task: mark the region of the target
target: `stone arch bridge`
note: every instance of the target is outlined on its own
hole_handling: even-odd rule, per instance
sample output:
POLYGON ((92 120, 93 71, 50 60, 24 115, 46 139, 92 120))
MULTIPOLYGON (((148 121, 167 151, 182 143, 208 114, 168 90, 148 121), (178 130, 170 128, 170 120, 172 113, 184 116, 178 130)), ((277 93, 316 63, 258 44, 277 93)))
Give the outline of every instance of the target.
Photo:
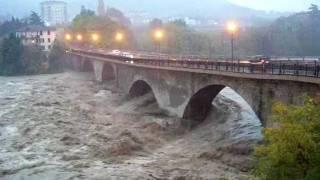
POLYGON ((259 118, 264 126, 270 125, 271 109, 273 101, 281 101, 285 103, 297 105, 303 103, 303 96, 307 94, 312 97, 320 95, 320 90, 319 65, 303 63, 297 64, 289 63, 247 63, 243 62, 233 63, 226 61, 184 60, 156 58, 129 58, 107 54, 95 51, 74 49, 74 50, 67 51, 73 66, 85 70, 93 69, 97 81, 115 80, 118 89, 123 92, 136 96, 143 95, 149 91, 153 91, 159 107, 164 110, 170 115, 186 119, 193 125, 200 123, 207 115, 210 109, 213 99, 218 95, 220 91, 226 87, 230 87, 241 96, 248 103, 259 118))

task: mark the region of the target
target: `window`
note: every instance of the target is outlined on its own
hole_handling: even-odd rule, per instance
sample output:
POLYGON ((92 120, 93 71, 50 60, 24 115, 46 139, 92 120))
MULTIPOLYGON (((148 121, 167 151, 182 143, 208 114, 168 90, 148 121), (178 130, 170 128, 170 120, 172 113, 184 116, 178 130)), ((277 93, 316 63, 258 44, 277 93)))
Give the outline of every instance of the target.
POLYGON ((49 44, 51 41, 51 39, 49 37, 48 40, 49 44))
POLYGON ((40 33, 41 37, 43 34, 43 32, 41 30, 40 33))
POLYGON ((48 31, 48 35, 52 34, 51 33, 49 29, 48 31))

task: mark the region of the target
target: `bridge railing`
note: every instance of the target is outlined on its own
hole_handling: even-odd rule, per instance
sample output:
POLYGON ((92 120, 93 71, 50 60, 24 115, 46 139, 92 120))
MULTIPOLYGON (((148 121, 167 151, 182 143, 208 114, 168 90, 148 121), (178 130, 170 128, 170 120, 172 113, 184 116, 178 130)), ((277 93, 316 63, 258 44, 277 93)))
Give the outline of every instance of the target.
POLYGON ((235 73, 258 74, 281 75, 301 76, 312 77, 320 78, 320 61, 268 61, 254 62, 239 60, 233 62, 227 59, 222 59, 214 61, 204 60, 183 60, 167 59, 163 58, 157 59, 155 57, 143 58, 129 58, 125 57, 99 53, 95 52, 91 52, 80 50, 72 50, 71 52, 103 58, 110 59, 124 63, 133 64, 139 64, 160 67, 182 68, 187 69, 194 69, 214 71, 231 72, 235 73))

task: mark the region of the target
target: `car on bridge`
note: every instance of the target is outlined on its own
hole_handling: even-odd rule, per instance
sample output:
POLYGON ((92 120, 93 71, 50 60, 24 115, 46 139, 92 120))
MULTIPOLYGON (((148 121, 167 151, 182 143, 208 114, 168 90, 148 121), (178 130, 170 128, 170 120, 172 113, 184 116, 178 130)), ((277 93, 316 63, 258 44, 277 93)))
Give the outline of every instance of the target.
POLYGON ((117 55, 117 56, 121 55, 121 51, 119 50, 115 50, 117 49, 113 50, 108 54, 117 55))
POLYGON ((134 55, 128 52, 123 52, 122 51, 121 56, 133 59, 134 57, 134 55))

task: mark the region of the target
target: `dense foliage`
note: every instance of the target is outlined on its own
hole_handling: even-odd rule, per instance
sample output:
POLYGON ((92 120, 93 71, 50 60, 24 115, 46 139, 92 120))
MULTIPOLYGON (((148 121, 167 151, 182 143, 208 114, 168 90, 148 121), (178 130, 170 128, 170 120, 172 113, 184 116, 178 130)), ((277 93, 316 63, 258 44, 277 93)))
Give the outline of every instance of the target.
POLYGON ((300 55, 319 56, 320 54, 320 18, 320 11, 316 5, 312 5, 308 12, 299 13, 286 18, 280 18, 269 27, 269 31, 265 32, 264 35, 266 41, 269 41, 269 46, 270 54, 280 55, 284 54, 293 55, 300 55))
POLYGON ((24 19, 19 19, 13 18, 9 21, 7 21, 0 25, 0 75, 8 75, 35 74, 51 72, 62 72, 63 62, 62 60, 64 53, 63 47, 60 44, 56 43, 51 51, 48 56, 47 52, 42 51, 41 47, 37 45, 29 45, 23 46, 21 40, 14 35, 17 30, 26 26, 34 25, 38 25, 43 26, 43 22, 38 14, 32 11, 30 16, 24 19))
POLYGON ((49 54, 48 60, 49 64, 48 71, 50 73, 62 72, 63 71, 65 67, 64 68, 65 63, 64 61, 65 55, 64 57, 65 52, 65 48, 63 46, 59 41, 55 41, 55 42, 49 54))
POLYGON ((0 75, 5 75, 9 76, 16 75, 29 74, 52 73, 59 72, 63 71, 64 59, 64 49, 60 44, 56 42, 47 58, 47 52, 42 51, 40 47, 36 45, 23 46, 20 39, 13 34, 11 34, 8 38, 4 38, 0 45, 0 75))
POLYGON ((26 26, 31 25, 44 25, 43 22, 38 14, 34 12, 30 12, 32 13, 27 17, 23 19, 20 19, 12 17, 11 20, 3 22, 4 23, 0 24, 0 37, 5 35, 9 35, 10 33, 14 33, 18 30, 26 26))
POLYGON ((44 25, 44 23, 41 19, 41 18, 36 12, 32 11, 30 15, 26 20, 27 24, 30 25, 44 25))
MULTIPOLYGON (((96 45, 103 47, 121 47, 130 48, 132 47, 133 37, 132 33, 126 25, 129 23, 125 18, 121 12, 115 9, 110 9, 110 12, 106 16, 102 17, 95 15, 94 11, 89 10, 84 7, 82 7, 80 14, 75 17, 72 22, 72 28, 71 26, 72 31, 90 35, 92 33, 98 33, 101 39, 99 41, 96 45), (120 43, 115 41, 115 36, 118 31, 125 35, 124 40, 120 43)), ((86 43, 93 44, 92 42, 84 42, 86 43)), ((85 38, 90 41, 90 37, 85 38)))
POLYGON ((20 39, 18 38, 13 34, 11 34, 8 38, 4 38, 1 44, 0 51, 0 74, 3 75, 12 75, 16 74, 21 73, 22 67, 22 61, 23 47, 20 39))
POLYGON ((22 65, 21 74, 26 74, 30 75, 35 74, 45 73, 47 68, 46 67, 45 65, 46 61, 46 55, 39 46, 24 46, 23 48, 22 61, 22 65))
POLYGON ((274 116, 276 127, 272 128, 267 128, 264 130, 265 140, 265 144, 256 149, 256 155, 258 159, 258 163, 254 173, 262 179, 273 180, 297 180, 306 179, 311 180, 320 179, 320 103, 308 98, 303 106, 288 106, 281 103, 276 103, 273 108, 274 116))
MULTIPOLYGON (((288 17, 282 17, 271 23, 256 26, 242 27, 235 37, 235 50, 236 56, 266 55, 271 56, 320 56, 320 11, 316 5, 312 5, 308 11, 292 15, 288 17)), ((160 19, 155 19, 149 23, 149 30, 136 30, 135 35, 138 40, 138 48, 144 50, 155 50, 157 45, 152 39, 152 34, 149 32, 159 27, 163 28, 166 34, 166 38, 161 42, 162 52, 180 54, 197 54, 207 56, 215 55, 216 56, 230 56, 231 45, 230 44, 230 36, 225 30, 223 26, 215 29, 199 31, 187 26, 183 20, 178 20, 164 24, 160 19)))
POLYGON ((6 21, 1 24, 0 25, 0 37, 14 32, 26 25, 26 23, 22 20, 12 17, 13 18, 9 21, 6 21))

